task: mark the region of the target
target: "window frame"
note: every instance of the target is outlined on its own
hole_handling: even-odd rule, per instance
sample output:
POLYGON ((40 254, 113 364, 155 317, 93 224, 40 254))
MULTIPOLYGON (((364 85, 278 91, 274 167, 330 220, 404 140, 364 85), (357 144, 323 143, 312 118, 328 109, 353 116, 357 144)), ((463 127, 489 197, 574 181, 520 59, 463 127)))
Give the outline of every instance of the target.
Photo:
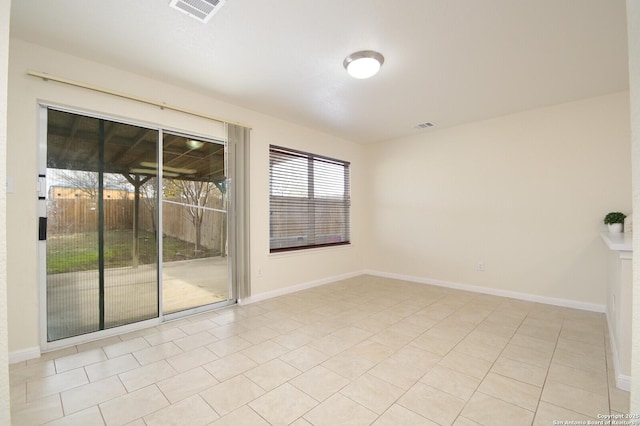
POLYGON ((347 245, 351 245, 351 163, 347 161, 271 144, 269 148, 269 249, 270 253, 278 253, 347 245), (306 159, 307 165, 303 166, 306 173, 299 173, 295 176, 295 171, 300 172, 300 167, 294 167, 289 171, 293 179, 306 175, 306 195, 274 195, 274 178, 287 178, 281 171, 274 173, 274 165, 277 159, 281 159, 289 156, 293 159, 300 158, 306 159), (297 219, 306 219, 306 236, 307 244, 290 244, 274 245, 274 238, 293 239, 288 236, 278 237, 274 236, 274 226, 286 233, 296 226, 290 228, 281 224, 287 221, 274 222, 274 215, 293 211, 294 216, 298 214, 297 219), (329 172, 316 177, 315 166, 322 163, 340 166, 343 172, 343 180, 340 187, 329 184, 326 178, 331 176, 329 172), (333 208, 343 219, 335 222, 316 219, 317 208, 333 208), (334 226, 341 231, 330 235, 338 236, 339 241, 317 241, 328 236, 318 231, 319 225, 334 226), (306 216, 295 210, 296 206, 302 206, 308 209, 306 216), (340 188, 340 195, 328 196, 326 191, 334 191, 340 188), (290 210, 285 209, 288 201, 292 205, 290 210), (325 190, 325 197, 316 193, 325 190))

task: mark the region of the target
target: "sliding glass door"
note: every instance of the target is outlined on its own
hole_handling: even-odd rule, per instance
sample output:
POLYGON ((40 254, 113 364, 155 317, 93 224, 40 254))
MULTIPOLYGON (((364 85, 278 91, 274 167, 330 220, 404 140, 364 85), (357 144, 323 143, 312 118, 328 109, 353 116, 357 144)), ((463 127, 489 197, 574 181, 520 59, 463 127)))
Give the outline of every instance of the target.
POLYGON ((120 326, 230 300, 230 274, 227 260, 228 234, 225 144, 144 127, 43 107, 43 115, 46 126, 46 166, 40 165, 40 237, 46 305, 46 341, 50 342, 120 326))
POLYGON ((225 164, 225 145, 176 134, 163 133, 162 223, 163 227, 162 253, 163 313, 168 314, 229 300, 229 268, 227 260, 227 198, 225 164))
POLYGON ((158 313, 157 247, 153 229, 140 229, 141 204, 152 206, 157 203, 150 176, 137 173, 133 164, 142 160, 154 161, 157 155, 158 132, 140 127, 49 109, 47 119, 46 230, 47 337, 49 341, 61 339, 156 317, 158 313))

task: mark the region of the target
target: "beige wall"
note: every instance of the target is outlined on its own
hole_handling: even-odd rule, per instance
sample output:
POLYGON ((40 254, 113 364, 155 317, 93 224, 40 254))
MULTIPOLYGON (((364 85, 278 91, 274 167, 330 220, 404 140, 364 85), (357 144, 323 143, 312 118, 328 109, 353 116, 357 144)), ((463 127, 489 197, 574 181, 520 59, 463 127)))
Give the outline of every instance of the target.
POLYGON ((362 269, 362 226, 356 221, 353 232, 354 243, 351 247, 313 251, 295 256, 271 256, 268 252, 268 145, 272 143, 351 161, 353 165, 353 217, 362 217, 363 170, 361 146, 286 122, 218 101, 198 93, 47 49, 19 40, 11 39, 9 85, 8 155, 12 160, 6 173, 15 180, 15 193, 9 194, 7 218, 9 226, 7 240, 9 255, 8 281, 9 285, 9 351, 29 351, 39 345, 39 309, 37 270, 36 212, 37 104, 40 100, 108 115, 151 123, 161 123, 174 129, 214 136, 221 134, 222 128, 214 123, 122 99, 27 76, 26 70, 35 70, 128 93, 251 125, 251 231, 252 286, 254 295, 276 292, 290 286, 315 282, 331 277, 354 273, 362 269))
MULTIPOLYGON (((634 222, 640 224, 640 3, 636 0, 627 0, 627 7, 629 63, 631 118, 631 129, 633 172, 633 194, 634 222)), ((635 255, 633 261, 633 311, 632 342, 632 361, 631 372, 633 378, 631 388, 631 413, 640 413, 640 362, 640 255, 635 255)), ((634 236, 634 251, 640 252, 640 232, 635 231, 634 236)))
POLYGON ((10 0, 0 0, 0 424, 6 425, 10 424, 9 393, 8 358, 8 352, 7 335, 8 331, 7 322, 7 276, 6 239, 6 186, 5 182, 6 174, 7 113, 7 89, 8 71, 9 37, 10 0))
POLYGON ((368 151, 368 239, 365 266, 374 271, 500 290, 584 303, 586 307, 604 308, 606 275, 604 247, 598 235, 604 228, 602 220, 607 211, 618 210, 631 213, 629 112, 627 92, 606 96, 534 110, 446 129, 432 129, 419 135, 372 146, 368 151), (484 272, 477 272, 478 261, 484 262, 484 272))

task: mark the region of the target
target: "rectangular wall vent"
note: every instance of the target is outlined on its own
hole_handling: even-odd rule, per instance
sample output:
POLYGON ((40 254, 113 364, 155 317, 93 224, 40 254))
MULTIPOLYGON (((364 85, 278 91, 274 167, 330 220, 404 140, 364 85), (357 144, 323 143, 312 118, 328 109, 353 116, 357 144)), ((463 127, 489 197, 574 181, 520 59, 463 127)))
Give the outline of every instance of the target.
POLYGON ((204 23, 208 22, 215 13, 225 4, 226 0, 171 0, 170 6, 204 23))

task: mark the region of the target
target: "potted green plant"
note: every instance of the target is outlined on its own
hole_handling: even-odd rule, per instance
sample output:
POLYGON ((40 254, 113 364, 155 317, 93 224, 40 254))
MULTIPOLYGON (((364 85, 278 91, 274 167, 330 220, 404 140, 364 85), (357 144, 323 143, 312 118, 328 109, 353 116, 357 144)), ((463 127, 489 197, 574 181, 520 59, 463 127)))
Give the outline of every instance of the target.
POLYGON ((610 233, 622 233, 624 220, 626 217, 626 215, 620 212, 611 212, 606 215, 604 219, 604 223, 608 226, 610 233))

